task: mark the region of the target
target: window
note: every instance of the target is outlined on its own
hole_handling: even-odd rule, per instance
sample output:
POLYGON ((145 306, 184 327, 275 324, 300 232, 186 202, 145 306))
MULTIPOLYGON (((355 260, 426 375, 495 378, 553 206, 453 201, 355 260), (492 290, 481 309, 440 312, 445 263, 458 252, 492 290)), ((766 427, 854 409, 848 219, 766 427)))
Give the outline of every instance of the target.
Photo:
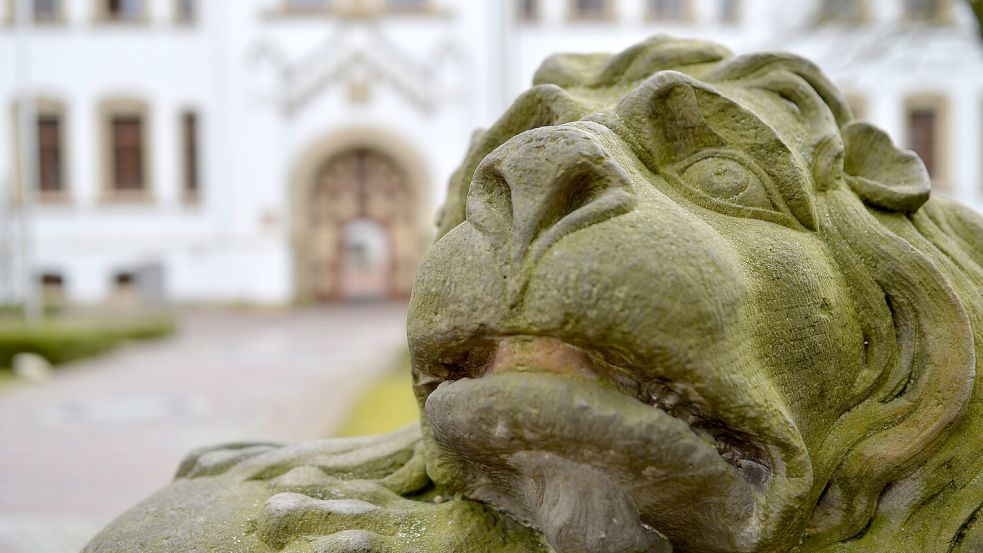
POLYGON ((131 115, 117 115, 112 117, 111 125, 112 157, 113 164, 112 183, 113 188, 117 190, 143 190, 144 184, 142 120, 139 116, 131 115))
POLYGON ((58 306, 65 303, 65 283, 64 278, 61 274, 53 272, 46 272, 40 275, 39 281, 43 304, 47 306, 58 306))
POLYGON ((60 274, 52 273, 45 273, 41 275, 41 284, 44 286, 56 286, 61 287, 64 283, 64 279, 60 274))
POLYGON ((518 18, 522 21, 535 21, 539 16, 539 0, 518 0, 518 18))
POLYGON ((386 7, 392 11, 405 12, 425 11, 428 8, 429 0, 386 0, 386 7))
POLYGON ((183 160, 183 190, 186 200, 193 200, 197 199, 200 189, 199 146, 199 130, 197 113, 192 112, 185 112, 181 117, 181 148, 183 160))
POLYGON ((27 121, 21 120, 23 104, 18 102, 13 105, 12 116, 16 152, 30 153, 30 171, 21 162, 21 153, 15 154, 19 190, 34 190, 39 201, 59 203, 68 199, 68 159, 65 122, 65 104, 51 97, 37 97, 32 103, 27 121), (29 131, 27 152, 22 148, 24 136, 22 130, 29 131), (29 129, 22 129, 21 125, 26 123, 29 129))
POLYGON ((908 147, 919 155, 935 185, 944 187, 947 175, 944 162, 945 142, 945 135, 947 127, 945 103, 944 98, 933 96, 922 96, 908 100, 905 120, 907 133, 908 147))
POLYGON ((153 149, 149 141, 153 135, 150 126, 149 108, 145 102, 136 98, 116 97, 102 101, 99 105, 100 131, 99 139, 101 159, 103 200, 112 201, 148 201, 151 197, 151 167, 153 149))
POLYGON ((113 285, 109 299, 110 303, 116 306, 121 307, 135 306, 140 304, 140 297, 138 287, 138 281, 136 273, 127 271, 115 272, 112 279, 113 285))
POLYGON ((820 19, 825 22, 841 22, 854 23, 862 20, 863 12, 861 0, 822 0, 821 7, 820 19))
POLYGON ((105 2, 104 7, 106 18, 111 20, 128 21, 138 20, 143 18, 145 8, 143 0, 102 0, 105 2))
POLYGON ((128 289, 133 287, 136 279, 134 274, 129 272, 119 272, 114 275, 114 280, 115 286, 119 289, 128 289))
POLYGON ((597 20, 609 18, 610 10, 609 2, 605 0, 572 0, 572 14, 574 19, 589 20, 597 20))
POLYGON ((685 18, 686 14, 686 0, 648 0, 648 5, 649 15, 652 19, 661 20, 681 20, 685 18))
POLYGON ((196 0, 177 0, 175 7, 175 19, 180 22, 188 23, 193 22, 197 19, 198 11, 198 4, 196 0))
POLYGON ((917 108, 909 111, 908 122, 910 146, 922 159, 930 175, 934 176, 936 172, 936 165, 935 160, 936 152, 937 116, 935 110, 928 108, 917 108))
POLYGON ((64 191, 62 136, 61 116, 53 113, 38 114, 36 134, 38 145, 37 159, 38 163, 38 187, 42 196, 60 193, 64 191))
POLYGON ((33 15, 36 22, 52 22, 60 20, 61 16, 62 4, 61 0, 34 0, 33 5, 33 15))
POLYGON ((295 12, 320 11, 330 7, 330 0, 287 0, 286 2, 287 10, 295 12))
POLYGON ((938 18, 940 14, 941 3, 937 0, 905 0, 904 5, 907 19, 918 21, 930 21, 938 18))
POLYGON ((720 7, 720 18, 722 22, 733 23, 737 22, 739 18, 740 4, 739 0, 721 0, 720 7))

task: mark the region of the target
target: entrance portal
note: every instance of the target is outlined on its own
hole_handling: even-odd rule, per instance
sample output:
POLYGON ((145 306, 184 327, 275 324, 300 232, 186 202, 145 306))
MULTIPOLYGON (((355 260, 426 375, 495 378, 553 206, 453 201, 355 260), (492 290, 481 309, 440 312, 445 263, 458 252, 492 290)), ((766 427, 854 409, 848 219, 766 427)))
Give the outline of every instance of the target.
POLYGON ((323 301, 383 299, 408 295, 407 270, 412 276, 418 256, 413 225, 419 215, 414 212, 415 206, 404 171, 387 155, 369 148, 355 148, 333 156, 318 170, 307 200, 306 275, 312 299, 323 301))

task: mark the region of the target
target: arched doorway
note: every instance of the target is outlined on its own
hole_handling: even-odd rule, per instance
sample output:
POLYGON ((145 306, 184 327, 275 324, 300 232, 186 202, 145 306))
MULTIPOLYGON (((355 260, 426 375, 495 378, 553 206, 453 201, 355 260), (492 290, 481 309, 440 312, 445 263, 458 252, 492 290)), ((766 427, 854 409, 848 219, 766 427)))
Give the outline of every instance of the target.
POLYGON ((415 200, 406 171, 388 155, 376 149, 357 146, 330 156, 316 172, 305 198, 298 207, 303 211, 306 238, 302 241, 302 264, 298 269, 304 272, 310 299, 322 301, 378 300, 408 295, 412 273, 421 254, 417 228, 420 208, 415 200))

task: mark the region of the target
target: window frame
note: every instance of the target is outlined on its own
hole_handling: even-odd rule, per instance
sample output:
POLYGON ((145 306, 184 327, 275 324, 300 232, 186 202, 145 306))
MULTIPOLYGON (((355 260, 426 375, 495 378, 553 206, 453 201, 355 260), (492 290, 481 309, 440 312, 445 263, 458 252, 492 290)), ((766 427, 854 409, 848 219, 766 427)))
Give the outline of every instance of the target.
POLYGON ((567 5, 568 15, 567 20, 574 23, 604 23, 614 21, 617 11, 616 0, 605 0, 604 12, 598 15, 586 15, 579 11, 577 4, 578 0, 568 0, 567 5))
MULTIPOLYGON (((51 96, 36 96, 32 101, 33 119, 30 132, 30 145, 35 151, 31 159, 34 166, 30 175, 33 181, 31 184, 33 197, 42 205, 55 205, 68 203, 71 198, 71 159, 69 145, 70 122, 66 103, 51 96), (44 116, 59 118, 59 132, 58 143, 61 180, 59 190, 41 190, 40 145, 40 138, 38 134, 39 119, 44 116)), ((21 102, 16 99, 10 105, 11 134, 14 158, 13 165, 16 182, 13 192, 15 199, 23 200, 28 185, 25 181, 27 177, 23 163, 22 148, 26 146, 21 142, 21 102)))
POLYGON ((527 13, 524 8, 524 4, 526 0, 515 0, 515 17, 516 21, 522 24, 527 24, 539 22, 542 18, 542 0, 530 0, 534 3, 534 7, 531 13, 527 13))
POLYGON ((139 0, 141 7, 139 15, 131 17, 120 17, 113 14, 110 10, 108 3, 112 0, 95 0, 95 5, 94 12, 96 22, 103 24, 116 25, 144 25, 150 23, 150 0, 139 0))
POLYGON ((63 271, 46 269, 39 271, 36 275, 35 283, 41 293, 42 301, 43 305, 57 307, 63 306, 68 303, 68 281, 63 271))
POLYGON ((116 268, 111 271, 107 296, 108 303, 119 306, 135 306, 143 303, 139 270, 132 268, 116 268))
POLYGON ((909 8, 908 4, 910 0, 904 0, 901 4, 902 23, 909 24, 947 25, 954 23, 953 7, 951 0, 936 0, 935 11, 927 17, 914 16, 909 8))
POLYGON ((128 97, 111 97, 99 103, 99 138, 101 165, 101 202, 106 203, 149 203, 153 201, 153 186, 154 150, 152 140, 152 121, 148 103, 138 98, 128 97), (116 148, 113 132, 113 122, 116 117, 136 117, 140 119, 141 176, 141 187, 137 189, 122 189, 116 187, 116 163, 115 154, 116 148))
POLYGON ((816 17, 817 23, 834 25, 836 24, 853 26, 863 24, 871 18, 870 5, 867 0, 852 0, 856 6, 856 13, 851 17, 845 17, 833 15, 827 10, 827 6, 831 0, 820 0, 818 12, 816 17))
POLYGON ((678 17, 665 17, 658 14, 653 5, 653 0, 645 0, 644 5, 646 14, 645 17, 648 22, 653 23, 686 23, 693 20, 693 7, 691 0, 679 0, 681 4, 681 12, 678 17))
MULTIPOLYGON (((58 0, 58 6, 57 13, 50 17, 38 17, 33 2, 32 5, 30 19, 32 24, 42 27, 49 26, 59 26, 67 24, 65 0, 58 0)), ((5 0, 6 12, 0 21, 9 25, 16 25, 18 21, 18 0, 5 0)))
POLYGON ((392 0, 381 0, 381 5, 384 12, 391 15, 411 15, 428 14, 434 12, 434 6, 432 0, 419 0, 418 5, 400 6, 393 5, 392 0))
POLYGON ((718 6, 718 22, 725 25, 736 25, 741 24, 744 6, 743 0, 732 0, 733 4, 733 11, 729 14, 724 8, 721 2, 718 6))
POLYGON ((191 0, 193 7, 192 11, 189 15, 182 12, 182 3, 186 0, 173 0, 172 7, 172 20, 179 25, 187 25, 185 26, 195 25, 199 20, 201 16, 200 12, 202 5, 200 1, 196 0, 191 0))
MULTIPOLYGON (((48 16, 39 17, 37 9, 37 4, 38 0, 33 0, 32 5, 32 12, 31 16, 34 24, 45 25, 61 25, 66 22, 65 15, 66 11, 65 0, 54 0, 58 3, 55 11, 52 15, 48 16)), ((16 0, 12 1, 16 4, 16 0)))
POLYGON ((903 109, 903 132, 905 149, 914 150, 911 121, 911 116, 914 111, 929 109, 934 111, 936 120, 933 132, 933 158, 931 162, 934 174, 930 175, 933 189, 951 191, 951 160, 949 154, 950 137, 952 130, 950 101, 943 93, 933 91, 910 94, 905 98, 903 109))
POLYGON ((281 14, 289 16, 307 16, 322 15, 334 13, 338 10, 338 2, 341 0, 324 0, 322 6, 314 6, 306 7, 296 6, 289 0, 280 0, 279 6, 277 11, 281 14))

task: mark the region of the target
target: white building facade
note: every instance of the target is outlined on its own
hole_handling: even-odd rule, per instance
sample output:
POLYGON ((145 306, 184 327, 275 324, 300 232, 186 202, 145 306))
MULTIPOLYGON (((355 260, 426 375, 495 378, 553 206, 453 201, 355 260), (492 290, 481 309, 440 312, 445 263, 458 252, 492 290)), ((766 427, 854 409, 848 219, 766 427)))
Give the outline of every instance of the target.
POLYGON ((738 53, 766 49, 792 50, 816 61, 847 94, 858 115, 883 127, 898 141, 923 153, 939 191, 983 209, 983 44, 969 10, 961 0, 842 0, 794 3, 777 0, 9 0, 0 0, 0 255, 0 303, 16 303, 32 281, 74 303, 99 303, 111 300, 189 303, 239 302, 283 304, 292 302, 406 296, 450 174, 463 156, 473 128, 487 126, 528 83, 540 60, 557 51, 618 51, 656 32, 720 41, 738 53))

